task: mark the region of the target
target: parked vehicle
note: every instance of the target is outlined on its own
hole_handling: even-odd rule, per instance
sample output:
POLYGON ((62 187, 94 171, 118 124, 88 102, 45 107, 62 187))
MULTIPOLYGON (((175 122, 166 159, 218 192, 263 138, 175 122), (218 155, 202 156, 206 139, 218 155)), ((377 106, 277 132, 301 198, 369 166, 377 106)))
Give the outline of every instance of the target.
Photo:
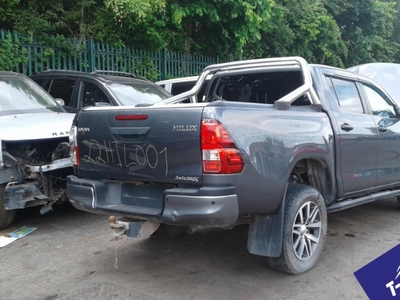
POLYGON ((6 228, 13 220, 17 210, 35 206, 42 206, 42 213, 48 212, 56 201, 60 202, 66 199, 66 176, 73 171, 70 158, 68 136, 74 115, 68 113, 49 95, 39 86, 25 75, 8 72, 0 72, 0 205, 0 229, 6 228))
MULTIPOLYGON (((192 76, 188 77, 183 77, 165 80, 156 82, 156 84, 162 87, 167 91, 173 95, 177 95, 182 93, 188 91, 194 87, 199 77, 197 76, 192 76)), ((197 102, 197 98, 199 102, 200 100, 201 101, 211 76, 208 76, 205 81, 200 90, 195 95, 196 99, 192 100, 192 102, 197 102)), ((189 99, 185 101, 190 103, 189 99)))
POLYGON ((125 220, 109 219, 116 237, 123 234, 133 237, 149 235, 161 231, 168 233, 188 226, 191 230, 201 227, 229 228, 242 223, 249 223, 248 248, 250 253, 266 256, 272 267, 287 273, 298 274, 311 269, 317 262, 323 249, 327 228, 327 213, 400 194, 400 148, 398 142, 400 135, 400 109, 383 90, 371 79, 341 69, 319 65, 310 65, 301 57, 286 57, 234 62, 210 66, 205 69, 193 89, 149 107, 125 108, 90 108, 79 111, 74 120, 70 137, 74 175, 68 176, 68 195, 75 208, 91 212, 122 216, 125 220), (195 96, 209 74, 213 75, 206 90, 203 103, 178 104, 195 96))
POLYGON ((395 102, 400 106, 400 64, 390 63, 368 63, 366 64, 358 65, 347 69, 349 70, 368 77, 372 79, 385 89, 395 102))
POLYGON ((64 100, 66 110, 70 112, 75 112, 83 107, 90 106, 98 106, 105 105, 120 106, 152 104, 170 97, 172 95, 152 82, 143 78, 139 78, 130 73, 110 71, 96 71, 89 73, 75 71, 55 70, 49 70, 31 76, 32 79, 39 84, 51 95, 55 98, 60 98, 64 100))

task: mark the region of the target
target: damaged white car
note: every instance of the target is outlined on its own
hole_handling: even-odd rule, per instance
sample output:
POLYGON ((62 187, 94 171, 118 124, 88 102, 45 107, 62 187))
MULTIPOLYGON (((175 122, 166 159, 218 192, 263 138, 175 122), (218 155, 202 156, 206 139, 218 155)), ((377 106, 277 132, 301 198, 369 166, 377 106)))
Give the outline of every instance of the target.
POLYGON ((5 228, 13 221, 17 210, 35 206, 42 206, 41 213, 48 212, 55 202, 65 200, 66 176, 73 172, 69 157, 69 151, 68 136, 74 115, 66 113, 64 109, 49 95, 39 86, 25 75, 8 72, 0 72, 0 229, 5 228))

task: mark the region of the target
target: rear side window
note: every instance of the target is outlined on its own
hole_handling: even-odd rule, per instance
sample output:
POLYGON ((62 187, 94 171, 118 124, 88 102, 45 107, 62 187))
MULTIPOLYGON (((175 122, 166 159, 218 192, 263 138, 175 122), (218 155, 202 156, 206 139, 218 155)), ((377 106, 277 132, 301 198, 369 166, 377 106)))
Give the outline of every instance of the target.
POLYGON ((64 100, 66 106, 71 106, 71 99, 73 91, 75 84, 75 80, 71 79, 53 79, 48 90, 48 91, 53 97, 54 98, 60 98, 64 100))
POLYGON ((95 106, 96 103, 110 103, 110 101, 106 95, 100 87, 93 83, 89 82, 83 82, 83 89, 82 104, 82 108, 88 106, 95 106))
POLYGON ((347 80, 344 80, 336 78, 331 78, 332 82, 341 110, 345 112, 364 113, 364 111, 361 100, 355 82, 347 80))

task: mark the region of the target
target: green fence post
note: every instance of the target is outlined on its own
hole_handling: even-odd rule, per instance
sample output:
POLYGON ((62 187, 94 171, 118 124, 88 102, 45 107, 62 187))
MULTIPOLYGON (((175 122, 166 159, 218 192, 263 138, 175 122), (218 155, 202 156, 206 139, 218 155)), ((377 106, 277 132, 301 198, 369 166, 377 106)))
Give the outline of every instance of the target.
POLYGON ((95 67, 95 53, 94 41, 91 39, 90 38, 87 42, 88 56, 89 66, 89 70, 90 72, 94 71, 95 67))
POLYGON ((161 75, 161 80, 166 80, 167 78, 167 68, 166 55, 166 51, 164 47, 161 51, 161 66, 162 70, 161 75))

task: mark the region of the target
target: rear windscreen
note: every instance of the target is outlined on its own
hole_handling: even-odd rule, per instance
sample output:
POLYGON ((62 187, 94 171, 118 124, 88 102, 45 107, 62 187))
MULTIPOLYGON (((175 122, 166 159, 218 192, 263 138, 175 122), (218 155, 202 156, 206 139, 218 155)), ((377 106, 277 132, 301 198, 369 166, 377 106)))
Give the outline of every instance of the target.
MULTIPOLYGON (((212 85, 210 87, 207 98, 203 100, 209 102, 219 100, 242 102, 246 102, 272 104, 281 98, 294 90, 304 84, 304 81, 300 70, 298 71, 284 71, 242 74, 238 75, 214 76, 212 85)), ((293 105, 309 105, 310 101, 305 97, 302 96, 293 103, 293 105)))
POLYGON ((177 82, 172 84, 172 86, 171 91, 172 95, 177 95, 187 91, 191 89, 195 85, 196 81, 188 81, 186 82, 177 82))

